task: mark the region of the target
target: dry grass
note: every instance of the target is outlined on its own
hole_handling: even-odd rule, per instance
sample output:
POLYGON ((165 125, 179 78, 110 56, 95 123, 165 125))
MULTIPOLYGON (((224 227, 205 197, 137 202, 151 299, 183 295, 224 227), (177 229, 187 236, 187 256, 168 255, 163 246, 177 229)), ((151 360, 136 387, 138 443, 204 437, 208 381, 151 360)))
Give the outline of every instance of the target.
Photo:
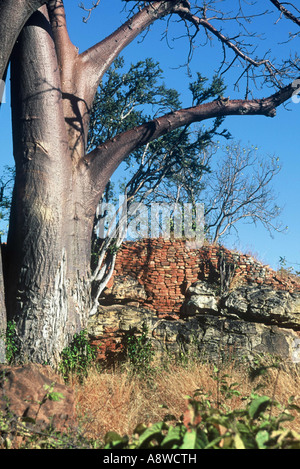
MULTIPOLYGON (((157 367, 156 371, 153 376, 147 379, 132 375, 127 367, 113 370, 99 371, 92 370, 83 384, 73 384, 75 390, 78 414, 81 418, 83 432, 90 438, 103 440, 105 434, 109 431, 115 431, 121 435, 131 435, 138 423, 154 423, 162 420, 167 413, 172 414, 180 418, 186 407, 185 395, 193 396, 195 389, 201 389, 213 405, 217 405, 218 398, 224 401, 224 397, 220 392, 219 382, 216 378, 212 365, 196 363, 184 365, 169 364, 157 367)), ((300 406, 299 397, 300 374, 298 369, 283 370, 269 369, 266 375, 258 377, 253 382, 249 375, 249 370, 238 368, 232 363, 221 369, 221 375, 227 374, 227 383, 239 383, 238 389, 242 396, 235 396, 225 402, 230 409, 241 408, 245 401, 240 398, 249 396, 257 384, 263 385, 259 392, 273 398, 282 405, 286 405, 290 396, 295 396, 297 402, 300 406)), ((295 421, 286 423, 285 427, 300 431, 300 416, 295 412, 295 421)))

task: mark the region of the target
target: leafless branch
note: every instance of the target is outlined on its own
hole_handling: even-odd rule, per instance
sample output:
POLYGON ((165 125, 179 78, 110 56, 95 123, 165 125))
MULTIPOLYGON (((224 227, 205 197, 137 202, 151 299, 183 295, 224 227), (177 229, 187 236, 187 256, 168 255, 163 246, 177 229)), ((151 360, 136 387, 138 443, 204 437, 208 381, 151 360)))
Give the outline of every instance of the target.
POLYGON ((94 2, 93 0, 93 3, 91 7, 90 8, 86 8, 83 3, 80 3, 79 6, 82 9, 89 14, 85 17, 83 17, 83 22, 87 23, 90 18, 91 15, 93 10, 99 5, 101 0, 97 0, 94 2))
POLYGON ((225 156, 218 165, 216 171, 207 178, 206 199, 205 203, 209 208, 205 213, 207 227, 213 242, 215 243, 228 232, 240 221, 248 221, 255 224, 259 222, 268 230, 271 235, 275 231, 281 232, 285 230, 279 222, 274 223, 282 210, 275 203, 275 196, 271 184, 273 178, 277 175, 281 168, 277 159, 273 157, 267 160, 258 158, 253 149, 242 149, 240 145, 231 145, 226 151, 225 156))
MULTIPOLYGON (((286 8, 285 8, 284 4, 288 4, 285 2, 280 2, 277 0, 270 0, 271 3, 288 19, 292 21, 299 26, 300 26, 300 17, 296 17, 291 11, 286 8)), ((293 4, 287 3, 289 4, 299 13, 300 13, 299 9, 297 9, 293 4)))

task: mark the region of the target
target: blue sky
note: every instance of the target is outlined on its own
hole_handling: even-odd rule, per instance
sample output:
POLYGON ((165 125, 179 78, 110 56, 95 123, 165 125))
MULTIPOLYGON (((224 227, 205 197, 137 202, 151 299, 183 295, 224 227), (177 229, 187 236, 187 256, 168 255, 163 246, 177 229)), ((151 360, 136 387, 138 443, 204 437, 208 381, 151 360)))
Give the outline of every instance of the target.
MULTIPOLYGON (((289 227, 286 234, 275 234, 273 240, 265 229, 247 224, 239 226, 239 242, 235 238, 225 240, 225 245, 253 254, 264 263, 277 269, 280 256, 285 258, 293 266, 300 270, 300 255, 299 238, 300 226, 299 213, 300 197, 299 193, 300 171, 299 145, 300 105, 289 102, 288 111, 282 107, 277 110, 277 116, 273 118, 247 116, 227 118, 224 125, 231 133, 233 137, 245 146, 253 144, 258 147, 260 154, 273 155, 278 156, 283 168, 272 185, 278 196, 278 204, 284 207, 282 222, 289 227)), ((176 88, 182 95, 183 105, 190 105, 188 86, 190 79, 187 75, 185 66, 178 69, 178 65, 185 63, 187 55, 187 40, 183 38, 173 41, 174 35, 180 35, 184 30, 178 31, 178 24, 169 30, 170 47, 159 37, 167 25, 164 21, 153 26, 143 42, 136 39, 122 54, 128 64, 151 56, 158 61, 164 72, 167 86, 176 88)), ((82 20, 84 13, 74 0, 65 0, 67 16, 71 38, 81 52, 112 32, 125 18, 125 14, 119 14, 123 4, 118 0, 102 0, 99 6, 93 13, 87 25, 82 20)), ((294 40, 293 43, 278 45, 274 43, 274 36, 279 42, 287 38, 288 31, 297 31, 290 23, 283 20, 277 25, 273 27, 274 19, 266 15, 258 19, 258 27, 266 33, 266 38, 262 42, 262 47, 266 50, 270 48, 273 56, 278 57, 289 48, 299 49, 299 39, 294 40), (271 32, 271 40, 267 40, 267 32, 271 32), (276 27, 275 36, 271 30, 276 27)), ((194 78, 197 70, 210 79, 220 57, 221 48, 217 40, 211 45, 195 49, 191 69, 194 78)), ((0 173, 4 165, 13 165, 10 120, 9 85, 7 83, 6 102, 0 111, 1 158, 0 173)), ((235 92, 232 86, 234 77, 231 72, 226 77, 229 98, 239 98, 243 96, 235 92)), ((270 8, 269 2, 265 1, 261 3, 263 9, 270 8)), ((264 95, 270 94, 265 90, 264 95)))

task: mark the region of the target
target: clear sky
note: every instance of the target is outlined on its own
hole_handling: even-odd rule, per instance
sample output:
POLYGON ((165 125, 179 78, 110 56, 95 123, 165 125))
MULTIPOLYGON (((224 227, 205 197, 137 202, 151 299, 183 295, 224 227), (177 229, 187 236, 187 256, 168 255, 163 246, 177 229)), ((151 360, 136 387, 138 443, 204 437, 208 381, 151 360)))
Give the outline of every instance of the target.
MULTIPOLYGON (((246 116, 239 117, 235 116, 226 118, 224 125, 231 133, 234 139, 240 141, 242 145, 257 145, 260 154, 274 155, 279 157, 282 168, 273 185, 275 191, 278 195, 278 205, 285 207, 281 217, 284 224, 288 226, 287 234, 275 234, 273 240, 265 229, 247 224, 239 226, 239 240, 228 238, 224 244, 229 247, 235 247, 242 251, 254 254, 258 259, 274 268, 278 267, 279 256, 284 257, 290 264, 300 271, 300 255, 299 238, 300 226, 299 213, 300 197, 299 193, 300 173, 299 142, 300 104, 289 102, 287 110, 282 107, 277 110, 277 116, 273 118, 246 116)), ((184 32, 175 25, 169 28, 169 46, 160 38, 167 25, 165 21, 153 26, 143 42, 136 40, 122 53, 127 63, 133 63, 148 57, 152 57, 159 62, 164 72, 167 86, 175 88, 181 93, 184 106, 190 106, 190 96, 188 90, 189 78, 185 67, 177 68, 186 61, 188 44, 186 38, 173 39, 184 32)), ((94 12, 86 25, 82 20, 84 13, 77 5, 77 1, 67 0, 65 2, 71 39, 81 52, 111 33, 125 18, 125 13, 119 14, 125 4, 117 0, 101 0, 99 7, 94 12)), ((299 49, 299 37, 289 44, 277 44, 287 39, 289 31, 297 31, 290 22, 282 19, 276 27, 273 22, 278 16, 265 15, 257 19, 257 28, 266 33, 266 37, 261 44, 265 51, 270 48, 274 57, 280 57, 283 51, 299 49), (269 31, 271 39, 267 39, 269 31), (272 28, 276 28, 274 34, 272 28)), ((215 40, 211 44, 195 49, 191 70, 194 79, 196 71, 209 78, 213 75, 222 51, 219 43, 215 40)), ((7 83, 6 100, 0 111, 1 158, 0 173, 4 165, 13 165, 10 120, 9 83, 7 83)), ((244 96, 233 90, 233 75, 230 71, 225 80, 230 98, 240 98, 244 96)), ((270 2, 266 0, 258 3, 262 10, 271 9, 270 2)), ((203 43, 205 38, 203 34, 198 37, 203 43)), ((268 95, 270 90, 264 90, 264 96, 268 95)), ((92 4, 86 0, 85 5, 92 4)))

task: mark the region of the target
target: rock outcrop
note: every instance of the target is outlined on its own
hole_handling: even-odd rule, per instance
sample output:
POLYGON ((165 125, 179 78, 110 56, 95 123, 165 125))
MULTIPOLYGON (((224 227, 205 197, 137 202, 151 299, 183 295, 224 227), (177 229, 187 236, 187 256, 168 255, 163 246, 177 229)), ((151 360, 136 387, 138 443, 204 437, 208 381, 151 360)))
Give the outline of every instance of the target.
POLYGON ((221 291, 232 290, 239 286, 246 285, 252 285, 267 286, 275 290, 294 292, 300 292, 300 277, 289 275, 283 272, 277 272, 248 255, 229 250, 221 246, 215 245, 205 245, 200 249, 192 249, 190 244, 181 239, 158 239, 146 239, 135 242, 124 242, 117 255, 113 277, 108 285, 109 289, 113 288, 120 278, 134 278, 142 288, 147 296, 139 299, 139 304, 156 312, 161 315, 179 314, 189 287, 199 280, 207 282, 211 285, 218 285, 221 291))
POLYGON ((239 287, 225 295, 222 299, 221 309, 225 314, 248 321, 253 322, 263 323, 267 325, 276 325, 280 327, 285 327, 300 331, 300 293, 291 293, 287 291, 275 290, 268 286, 248 285, 239 287))
MULTIPOLYGON (((89 332, 93 338, 93 343, 99 346, 99 359, 109 359, 122 356, 128 333, 141 334, 144 323, 147 327, 149 338, 158 354, 168 353, 174 355, 192 350, 207 359, 216 360, 222 355, 251 360, 259 354, 278 356, 288 361, 296 362, 300 338, 300 294, 272 290, 268 287, 260 287, 256 285, 240 287, 232 291, 221 294, 217 285, 212 285, 206 282, 198 281, 188 289, 181 316, 160 317, 150 309, 127 303, 125 294, 123 298, 123 305, 118 295, 119 304, 99 305, 98 314, 90 318, 89 332)), ((128 292, 130 300, 133 296, 133 292, 128 292)))
POLYGON ((157 240, 152 243, 148 241, 143 244, 124 246, 125 255, 121 253, 114 276, 100 302, 98 313, 90 319, 89 330, 93 343, 99 346, 99 360, 120 356, 123 352, 128 334, 141 334, 143 324, 147 325, 149 336, 155 350, 159 353, 177 354, 189 350, 213 360, 225 354, 251 360, 258 354, 275 355, 294 363, 300 361, 300 289, 299 278, 283 276, 254 260, 250 256, 242 255, 217 247, 206 246, 202 250, 184 251, 182 242, 157 240), (134 258, 135 248, 139 255, 134 258))

